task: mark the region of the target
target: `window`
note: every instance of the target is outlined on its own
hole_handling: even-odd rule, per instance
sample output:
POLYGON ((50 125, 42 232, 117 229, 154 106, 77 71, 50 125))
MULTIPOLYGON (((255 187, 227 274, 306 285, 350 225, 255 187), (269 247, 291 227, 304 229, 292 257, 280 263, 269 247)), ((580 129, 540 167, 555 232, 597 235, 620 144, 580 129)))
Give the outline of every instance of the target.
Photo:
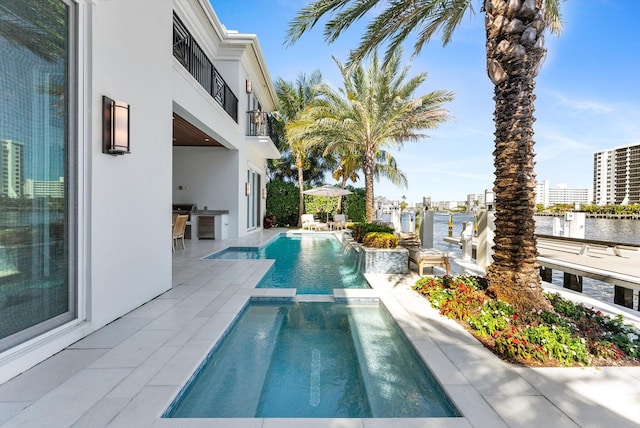
POLYGON ((247 180, 249 192, 247 192, 247 229, 249 230, 254 229, 260 226, 261 196, 261 179, 260 174, 250 169, 247 172, 247 180))
POLYGON ((75 93, 71 89, 75 80, 75 9, 71 0, 23 0, 0 7, 0 50, 2 58, 0 67, 0 148, 0 199, 2 207, 0 216, 0 352, 71 320, 76 316, 75 279, 75 195, 72 190, 75 179, 74 143, 75 93))

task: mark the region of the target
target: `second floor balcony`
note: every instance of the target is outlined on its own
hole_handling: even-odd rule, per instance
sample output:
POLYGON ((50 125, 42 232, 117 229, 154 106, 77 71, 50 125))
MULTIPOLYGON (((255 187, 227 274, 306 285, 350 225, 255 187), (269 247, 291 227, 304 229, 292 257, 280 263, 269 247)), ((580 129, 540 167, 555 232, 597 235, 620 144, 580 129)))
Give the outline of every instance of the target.
POLYGON ((247 111, 247 136, 262 136, 271 137, 271 133, 272 131, 270 123, 270 119, 268 113, 257 109, 255 110, 247 111))
POLYGON ((224 80, 221 75, 179 18, 174 13, 173 24, 173 52, 174 56, 224 110, 234 121, 238 122, 238 100, 234 93, 224 80))

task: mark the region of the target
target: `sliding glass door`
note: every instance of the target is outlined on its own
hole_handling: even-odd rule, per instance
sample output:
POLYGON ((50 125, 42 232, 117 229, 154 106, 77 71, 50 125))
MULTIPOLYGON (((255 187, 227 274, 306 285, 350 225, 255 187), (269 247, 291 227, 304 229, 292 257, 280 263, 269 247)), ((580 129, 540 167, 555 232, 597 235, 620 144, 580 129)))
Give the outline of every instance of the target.
POLYGON ((72 89, 75 78, 75 6, 70 0, 22 0, 0 4, 0 77, 0 217, 0 352, 73 319, 76 313, 75 280, 75 196, 72 191, 75 180, 74 143, 75 94, 72 89))

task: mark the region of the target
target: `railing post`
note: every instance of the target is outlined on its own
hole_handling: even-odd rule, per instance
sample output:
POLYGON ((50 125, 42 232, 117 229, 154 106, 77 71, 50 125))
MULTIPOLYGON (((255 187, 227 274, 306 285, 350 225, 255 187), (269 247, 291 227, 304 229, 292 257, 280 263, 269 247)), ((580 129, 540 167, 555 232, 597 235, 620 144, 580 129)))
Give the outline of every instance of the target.
POLYGON ((461 233, 462 255, 462 260, 466 261, 470 261, 472 257, 472 250, 473 228, 473 223, 469 221, 463 224, 463 229, 461 233))
MULTIPOLYGON (((614 303, 623 306, 630 308, 633 308, 633 291, 634 290, 618 286, 614 286, 614 303)), ((639 304, 639 311, 640 309, 640 302, 639 304)))
POLYGON ((583 277, 577 275, 571 274, 564 272, 564 288, 566 288, 575 291, 582 292, 583 282, 583 277))
POLYGON ((495 215, 493 211, 489 211, 483 210, 478 214, 476 224, 478 228, 476 234, 478 238, 476 252, 476 262, 479 267, 486 268, 492 263, 492 251, 494 236, 495 225, 494 223, 495 215))

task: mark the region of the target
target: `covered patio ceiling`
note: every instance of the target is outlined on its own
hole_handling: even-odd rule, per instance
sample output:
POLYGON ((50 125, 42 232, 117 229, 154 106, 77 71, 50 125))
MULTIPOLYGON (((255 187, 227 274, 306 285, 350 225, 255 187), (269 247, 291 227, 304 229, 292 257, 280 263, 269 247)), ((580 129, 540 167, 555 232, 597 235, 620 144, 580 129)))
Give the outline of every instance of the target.
POLYGON ((197 146, 220 147, 225 147, 212 137, 201 130, 176 113, 173 113, 173 146, 197 146))

